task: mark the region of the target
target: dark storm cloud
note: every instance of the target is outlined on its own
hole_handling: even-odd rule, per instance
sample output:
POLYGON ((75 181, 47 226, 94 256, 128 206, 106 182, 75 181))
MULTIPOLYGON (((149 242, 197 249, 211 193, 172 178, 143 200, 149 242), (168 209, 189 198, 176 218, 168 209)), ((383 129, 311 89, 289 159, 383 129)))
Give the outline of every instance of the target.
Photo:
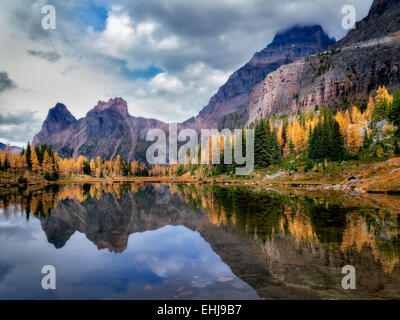
MULTIPOLYGON (((342 14, 340 9, 345 5, 350 4, 355 6, 359 19, 366 15, 373 0, 339 0, 335 1, 327 0, 312 1, 304 0, 283 0, 279 1, 259 0, 240 1, 236 0, 185 1, 177 0, 160 1, 156 0, 119 0, 115 2, 124 7, 124 12, 129 14, 134 22, 153 21, 163 26, 157 32, 160 37, 171 35, 177 36, 185 45, 177 52, 166 52, 156 56, 161 68, 172 71, 183 69, 185 65, 198 61, 220 70, 231 70, 248 61, 254 52, 262 49, 270 42, 277 31, 285 29, 295 25, 305 25, 320 24, 332 37, 341 38, 348 32, 341 27, 342 14)), ((143 52, 143 58, 149 56, 143 52)))
POLYGON ((7 141, 11 141, 14 143, 26 143, 29 141, 31 141, 34 136, 34 135, 38 133, 40 129, 40 123, 31 124, 29 123, 25 123, 25 124, 18 126, 14 126, 8 129, 9 128, 4 128, 0 126, 0 138, 4 139, 7 141))
POLYGON ((0 93, 2 93, 2 92, 16 87, 14 83, 8 76, 7 72, 0 72, 0 93))
POLYGON ((22 111, 11 113, 0 113, 0 126, 3 125, 20 125, 29 122, 34 121, 36 112, 31 111, 27 110, 22 110, 22 111))
POLYGON ((35 1, 29 2, 22 3, 22 5, 17 7, 12 6, 9 10, 10 16, 10 22, 20 27, 20 29, 25 30, 31 39, 36 40, 47 37, 49 33, 43 30, 41 23, 41 13, 40 8, 35 1))
POLYGON ((38 57, 53 63, 59 60, 60 60, 61 56, 55 51, 43 51, 31 50, 27 50, 28 54, 38 57))
POLYGON ((345 5, 354 5, 359 14, 359 18, 366 14, 373 0, 339 0, 335 1, 327 0, 312 1, 304 0, 250 0, 246 1, 232 0, 189 1, 173 0, 164 1, 152 0, 119 0, 123 7, 127 9, 132 17, 139 20, 150 19, 157 21, 174 33, 193 38, 213 37, 220 34, 237 30, 245 32, 251 31, 264 32, 266 27, 271 27, 276 30, 298 24, 318 22, 318 23, 328 25, 332 32, 344 34, 341 25, 341 8, 345 5))
POLYGON ((20 110, 22 111, 11 113, 6 113, 0 114, 0 137, 8 141, 19 142, 24 143, 31 140, 34 135, 40 130, 41 120, 37 117, 35 112, 28 110, 20 110))
POLYGON ((8 273, 12 270, 14 266, 10 265, 11 264, 1 263, 0 261, 0 282, 2 282, 5 278, 8 273))
MULTIPOLYGON (((85 34, 84 17, 89 15, 88 10, 93 7, 92 11, 119 6, 124 14, 129 15, 134 24, 151 21, 160 26, 154 34, 155 40, 170 37, 177 37, 182 45, 174 51, 156 51, 150 47, 142 46, 132 48, 132 60, 142 69, 153 62, 160 68, 169 72, 178 72, 184 69, 188 64, 202 62, 214 69, 229 71, 247 62, 254 52, 262 49, 270 42, 277 31, 296 25, 321 24, 330 35, 340 39, 348 32, 342 29, 341 24, 342 15, 341 8, 345 5, 354 5, 359 19, 366 15, 373 0, 321 0, 317 1, 301 0, 205 0, 201 1, 189 0, 168 0, 164 1, 154 0, 116 0, 112 1, 96 0, 89 6, 82 6, 79 1, 66 1, 55 0, 51 3, 56 7, 57 19, 57 32, 50 32, 42 30, 40 22, 43 16, 40 11, 43 1, 28 1, 27 7, 13 8, 13 16, 15 23, 27 31, 32 39, 44 39, 49 42, 59 37, 66 45, 76 46, 85 34), (80 15, 79 22, 72 18, 80 15)), ((95 30, 99 30, 97 21, 93 26, 95 30)))
POLYGON ((125 7, 129 8, 132 16, 137 19, 151 19, 157 21, 174 33, 186 37, 198 37, 203 38, 216 35, 229 30, 235 29, 235 22, 240 21, 244 13, 240 11, 240 6, 238 7, 217 1, 166 1, 162 2, 156 1, 146 1, 141 0, 133 2, 123 1, 125 7))

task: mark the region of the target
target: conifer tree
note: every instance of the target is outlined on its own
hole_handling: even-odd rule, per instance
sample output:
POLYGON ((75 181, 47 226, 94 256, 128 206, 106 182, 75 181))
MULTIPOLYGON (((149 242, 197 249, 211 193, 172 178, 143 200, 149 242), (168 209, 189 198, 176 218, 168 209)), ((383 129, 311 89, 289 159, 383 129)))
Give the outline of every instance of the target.
POLYGON ((390 121, 392 121, 394 125, 398 126, 397 127, 397 129, 395 135, 399 137, 400 135, 400 88, 398 88, 395 92, 393 97, 392 106, 389 117, 390 121))
POLYGON ((53 168, 54 166, 53 161, 50 156, 48 152, 46 150, 43 157, 42 168, 44 173, 47 174, 51 174, 53 172, 53 168))
POLYGON ((363 140, 362 145, 362 149, 364 149, 364 150, 368 148, 369 147, 371 143, 369 133, 368 135, 368 130, 366 129, 364 129, 363 140))
POLYGON ((121 155, 118 155, 113 167, 113 169, 115 176, 119 176, 121 174, 122 166, 122 160, 121 155))
POLYGON ((311 159, 317 159, 321 160, 327 158, 328 160, 335 161, 342 159, 344 152, 344 140, 342 135, 340 131, 340 127, 337 121, 333 117, 331 111, 326 109, 321 111, 321 115, 322 113, 320 120, 311 133, 309 138, 309 142, 307 150, 308 157, 311 159))
POLYGON ((27 147, 25 153, 27 161, 27 164, 30 171, 32 169, 31 154, 31 147, 29 142, 28 141, 27 147))
POLYGON ((375 121, 379 121, 383 120, 389 116, 391 112, 391 106, 392 98, 384 86, 378 88, 376 93, 374 111, 373 109, 372 116, 372 120, 375 121))
POLYGON ((37 155, 36 151, 36 147, 32 152, 31 155, 30 160, 31 158, 31 167, 32 171, 37 172, 39 172, 41 168, 40 165, 37 155))
POLYGON ((255 134, 254 151, 255 165, 260 168, 264 168, 269 166, 270 164, 275 163, 280 159, 281 155, 281 148, 279 144, 276 130, 271 130, 270 121, 263 119, 255 124, 255 134))
POLYGON ((395 140, 394 143, 394 154, 396 155, 400 155, 400 148, 399 144, 397 140, 395 140))

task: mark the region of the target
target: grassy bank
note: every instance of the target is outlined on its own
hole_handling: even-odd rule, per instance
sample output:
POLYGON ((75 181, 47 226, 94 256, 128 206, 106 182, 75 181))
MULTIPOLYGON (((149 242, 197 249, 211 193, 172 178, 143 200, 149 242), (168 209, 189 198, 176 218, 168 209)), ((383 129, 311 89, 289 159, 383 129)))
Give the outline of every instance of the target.
POLYGON ((267 169, 257 169, 249 176, 232 176, 224 175, 212 177, 205 177, 198 173, 192 174, 188 172, 178 177, 161 176, 157 177, 116 177, 96 178, 86 175, 77 175, 72 177, 62 178, 56 181, 47 181, 40 175, 28 175, 26 183, 21 183, 16 176, 4 173, 0 177, 0 188, 42 186, 52 184, 85 183, 179 183, 232 184, 289 187, 309 188, 324 190, 342 190, 359 194, 367 192, 376 193, 400 193, 400 158, 394 158, 383 162, 361 163, 357 161, 353 161, 338 163, 333 162, 318 165, 308 171, 300 160, 293 159, 281 164, 272 166, 267 169))

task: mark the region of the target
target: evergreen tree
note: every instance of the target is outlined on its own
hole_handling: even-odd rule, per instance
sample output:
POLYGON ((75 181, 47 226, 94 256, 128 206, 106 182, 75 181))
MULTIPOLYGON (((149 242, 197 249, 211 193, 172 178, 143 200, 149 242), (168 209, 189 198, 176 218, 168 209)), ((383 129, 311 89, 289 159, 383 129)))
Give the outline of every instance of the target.
POLYGON ((395 140, 394 143, 394 154, 396 155, 400 155, 400 148, 399 144, 397 140, 395 140))
POLYGON ((287 129, 288 121, 286 117, 283 122, 282 134, 281 138, 282 140, 281 153, 283 153, 283 151, 287 143, 287 129))
POLYGON ((290 155, 291 154, 295 154, 295 146, 292 140, 293 139, 290 139, 289 144, 290 155))
POLYGON ((85 159, 83 163, 83 174, 87 175, 91 175, 90 161, 89 163, 89 161, 85 159))
POLYGON ((395 92, 393 97, 392 106, 389 117, 390 121, 392 121, 397 127, 396 134, 399 138, 400 134, 400 88, 398 88, 395 92))
POLYGON ((268 160, 268 155, 267 153, 266 146, 268 142, 268 134, 266 125, 266 121, 267 120, 263 119, 256 123, 254 130, 255 130, 254 153, 254 157, 255 165, 258 167, 268 167, 270 164, 268 160))
POLYGON ((270 121, 263 119, 256 123, 255 126, 254 158, 256 167, 263 168, 267 167, 273 163, 276 163, 280 159, 281 155, 281 149, 279 144, 276 130, 271 130, 270 121))
MULTIPOLYGON (((276 128, 274 128, 270 133, 268 141, 268 146, 267 146, 269 154, 270 162, 271 164, 277 163, 280 159, 282 155, 282 151, 279 144, 277 134, 278 134, 276 128)), ((269 128, 271 131, 270 126, 269 128)), ((268 125, 269 126, 269 122, 268 125)))
POLYGON ((185 173, 184 166, 181 164, 180 164, 177 169, 175 173, 177 175, 175 176, 180 176, 184 174, 185 173))
POLYGON ((368 136, 368 132, 366 128, 364 131, 362 146, 362 149, 368 149, 368 148, 371 144, 371 138, 369 134, 368 136))
POLYGON ((124 176, 128 176, 130 175, 132 170, 132 166, 130 162, 122 160, 122 175, 124 176))
POLYGON ((31 154, 32 154, 31 151, 31 147, 29 142, 28 141, 26 152, 25 152, 27 160, 27 164, 30 171, 32 169, 31 154))
POLYGON ((340 127, 337 121, 336 121, 332 116, 330 121, 331 121, 333 125, 333 131, 332 136, 333 138, 331 152, 329 157, 329 160, 341 160, 344 156, 344 150, 345 152, 344 143, 344 138, 341 133, 340 131, 340 127))
POLYGON ((340 131, 340 127, 338 123, 334 118, 330 110, 329 111, 323 110, 320 120, 310 134, 307 151, 308 157, 311 159, 317 159, 321 160, 326 158, 332 161, 337 161, 343 158, 344 154, 344 139, 340 131))
POLYGON ((375 100, 375 104, 374 109, 372 113, 372 120, 375 121, 380 121, 385 119, 389 117, 392 112, 391 113, 392 106, 391 101, 391 97, 385 87, 379 87, 377 90, 375 100))

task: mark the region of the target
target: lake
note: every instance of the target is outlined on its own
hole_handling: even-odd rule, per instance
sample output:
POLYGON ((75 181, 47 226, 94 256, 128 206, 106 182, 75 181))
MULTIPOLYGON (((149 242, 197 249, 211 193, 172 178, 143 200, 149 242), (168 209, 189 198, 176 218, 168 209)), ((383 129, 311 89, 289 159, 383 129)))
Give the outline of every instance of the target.
POLYGON ((341 193, 295 189, 287 190, 274 190, 250 186, 131 184, 70 184, 49 186, 41 189, 6 190, 0 193, 0 299, 256 299, 400 299, 400 293, 400 214, 400 196, 370 195, 354 198, 341 193), (43 290, 41 283, 44 276, 41 272, 44 265, 53 265, 56 271, 56 290, 43 290), (347 265, 354 266, 356 273, 356 289, 345 290, 342 286, 342 268, 347 265))

